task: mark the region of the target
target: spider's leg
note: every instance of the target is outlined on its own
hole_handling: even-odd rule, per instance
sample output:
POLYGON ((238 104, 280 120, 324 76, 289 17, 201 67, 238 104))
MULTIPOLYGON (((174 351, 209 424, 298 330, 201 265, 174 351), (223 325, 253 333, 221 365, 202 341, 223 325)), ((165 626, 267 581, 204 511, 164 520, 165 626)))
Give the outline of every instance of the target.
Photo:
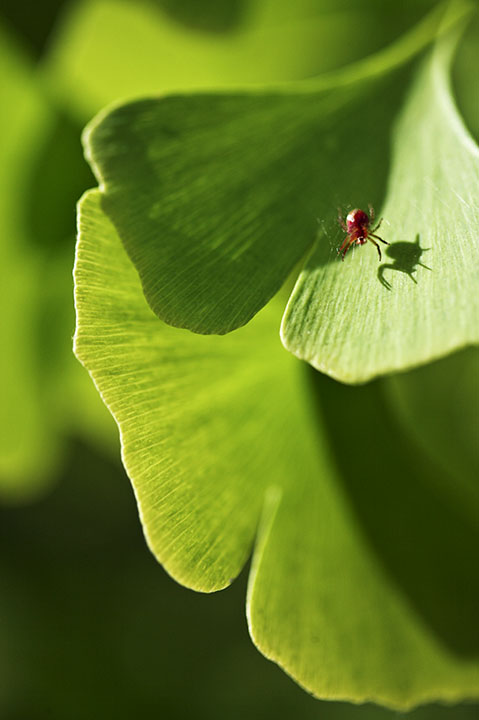
POLYGON ((382 222, 383 218, 381 217, 379 221, 375 227, 369 232, 372 233, 376 232, 377 228, 378 230, 382 222))
POLYGON ((347 227, 345 221, 344 223, 343 213, 341 209, 342 208, 338 208, 338 221, 340 225, 345 232, 347 232, 347 227))
POLYGON ((386 241, 380 237, 375 234, 371 232, 370 231, 369 236, 372 236, 378 240, 385 244, 389 245, 391 244, 387 241, 386 241))
POLYGON ((338 254, 342 252, 350 242, 351 239, 349 235, 347 235, 342 244, 338 249, 338 254))
POLYGON ((348 251, 353 244, 354 246, 354 240, 351 240, 350 242, 344 251, 343 250, 342 257, 342 261, 344 261, 345 256, 348 251))
POLYGON ((378 253, 379 257, 379 261, 381 261, 382 257, 381 251, 380 247, 376 241, 371 239, 371 237, 368 237, 369 240, 376 246, 378 253))
POLYGON ((375 214, 375 212, 373 207, 370 203, 368 206, 369 212, 369 217, 371 222, 374 222, 375 214))
POLYGON ((338 250, 338 254, 341 254, 343 262, 345 256, 352 244, 354 244, 355 240, 348 235, 341 246, 338 250))

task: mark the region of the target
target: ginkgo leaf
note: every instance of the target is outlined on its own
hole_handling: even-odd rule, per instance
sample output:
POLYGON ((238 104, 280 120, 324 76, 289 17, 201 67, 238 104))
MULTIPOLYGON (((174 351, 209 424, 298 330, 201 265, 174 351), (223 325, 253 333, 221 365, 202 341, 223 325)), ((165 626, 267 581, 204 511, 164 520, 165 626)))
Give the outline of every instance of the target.
POLYGON ((479 640, 475 619, 479 586, 470 569, 478 539, 477 522, 451 505, 438 480, 436 468, 413 450, 385 406, 381 383, 353 389, 312 373, 310 391, 317 401, 316 413, 337 468, 317 478, 303 464, 288 487, 268 501, 252 565, 248 601, 248 614, 251 636, 265 655, 281 664, 299 683, 322 698, 379 702, 404 709, 436 697, 455 702, 465 696, 476 697, 479 692, 477 658, 479 640))
POLYGON ((387 380, 386 387, 391 405, 405 430, 427 454, 432 464, 442 466, 447 473, 444 490, 448 493, 450 503, 458 506, 473 519, 479 517, 479 446, 477 435, 479 424, 478 384, 479 380, 479 348, 468 348, 461 352, 409 372, 391 376, 387 380))
POLYGON ((167 323, 202 333, 226 333, 248 322, 272 297, 315 239, 318 218, 328 218, 341 192, 344 197, 379 199, 386 178, 390 128, 406 86, 407 72, 396 70, 432 38, 437 22, 436 13, 378 58, 312 83, 293 85, 277 90, 146 99, 119 107, 97 118, 85 133, 86 152, 100 182, 103 208, 111 218, 140 275, 145 295, 156 314, 167 323), (375 124, 362 108, 374 108, 375 124))
POLYGON ((479 13, 476 14, 466 29, 459 45, 453 65, 452 74, 453 87, 459 109, 469 130, 471 131, 477 142, 479 138, 479 89, 477 81, 477 68, 479 64, 479 13))
MULTIPOLYGON (((342 264, 334 253, 343 236, 331 222, 320 229, 316 248, 299 279, 284 316, 282 327, 283 342, 287 348, 319 369, 344 382, 363 382, 375 376, 424 363, 479 340, 479 295, 476 290, 479 267, 479 204, 476 190, 479 184, 479 149, 467 131, 454 105, 449 86, 449 69, 456 33, 443 39, 425 61, 414 82, 393 134, 393 149, 387 194, 380 213, 384 218, 380 234, 389 244, 379 265, 376 251, 372 246, 352 249, 342 264)), ((365 206, 364 194, 347 194, 343 200, 355 206, 365 206)))
POLYGON ((248 601, 249 628, 258 647, 318 697, 369 700, 404 708, 433 699, 453 701, 477 696, 477 635, 473 629, 478 588, 469 575, 478 533, 466 515, 448 506, 440 487, 432 493, 434 471, 385 412, 379 385, 349 389, 316 373, 283 350, 277 336, 278 304, 275 300, 246 327, 225 337, 203 336, 170 327, 159 321, 146 303, 137 274, 103 208, 101 192, 91 190, 80 203, 80 229, 75 270, 75 296, 77 312, 75 352, 90 373, 120 428, 124 464, 135 488, 147 540, 156 557, 178 581, 197 590, 210 591, 227 586, 246 562, 262 510, 259 537, 254 553, 248 601), (379 468, 389 468, 389 483, 385 483, 379 468), (440 552, 441 562, 431 562, 440 552))
POLYGON ((74 351, 91 373, 101 393, 120 426, 124 464, 134 484, 149 545, 170 573, 182 583, 197 590, 212 591, 228 585, 241 569, 251 549, 265 487, 272 475, 284 476, 287 471, 281 464, 277 440, 283 437, 287 418, 282 411, 284 404, 294 414, 301 411, 299 363, 282 348, 276 333, 282 305, 270 306, 248 327, 226 338, 199 336, 161 324, 145 302, 136 274, 110 223, 101 210, 101 194, 94 190, 85 196, 80 207, 80 236, 75 271, 77 322, 74 351))

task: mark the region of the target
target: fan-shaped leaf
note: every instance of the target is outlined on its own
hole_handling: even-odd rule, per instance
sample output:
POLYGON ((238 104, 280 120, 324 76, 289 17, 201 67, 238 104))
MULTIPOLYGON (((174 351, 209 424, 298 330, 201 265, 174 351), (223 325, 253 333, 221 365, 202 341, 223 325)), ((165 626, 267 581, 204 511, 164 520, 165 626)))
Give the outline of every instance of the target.
POLYGON ((277 291, 314 239, 317 219, 330 217, 340 191, 344 196, 377 199, 386 177, 390 127, 405 87, 405 73, 392 72, 431 38, 437 18, 433 16, 377 59, 320 81, 275 91, 173 97, 140 101, 118 108, 97 119, 86 133, 86 151, 101 183, 103 207, 115 225, 139 273, 148 302, 160 318, 170 324, 203 333, 225 333, 246 323, 277 291), (363 108, 374 108, 375 124, 363 108))
POLYGON ((318 696, 362 701, 368 699, 404 708, 436 697, 452 701, 477 695, 477 635, 473 633, 477 587, 469 575, 478 536, 466 515, 448 506, 440 488, 431 493, 431 471, 384 410, 378 385, 351 390, 315 373, 283 351, 276 335, 277 302, 270 304, 247 327, 225 337, 204 337, 163 325, 147 306, 137 275, 111 223, 102 210, 101 193, 92 190, 80 205, 80 234, 75 272, 77 317, 76 352, 93 377, 120 427, 125 465, 135 487, 146 535, 154 553, 174 577, 190 587, 206 591, 222 588, 239 572, 249 552, 262 506, 264 510, 259 540, 254 556, 248 603, 249 627, 259 648, 318 696), (389 468, 388 484, 379 470, 389 468))
MULTIPOLYGON (((285 346, 317 368, 345 382, 363 382, 377 375, 418 365, 479 340, 479 295, 476 290, 479 271, 479 149, 465 128, 456 110, 450 92, 448 76, 454 38, 449 37, 441 42, 424 64, 415 81, 393 135, 393 154, 386 199, 381 211, 384 219, 380 234, 390 244, 380 265, 374 247, 364 247, 350 252, 342 264, 334 254, 341 241, 340 231, 335 229, 331 218, 319 232, 317 247, 298 281, 283 319, 282 335, 285 346)), ((364 193, 344 195, 344 202, 364 207, 368 199, 364 193)), ((370 106, 372 116, 377 114, 374 106, 370 106)))

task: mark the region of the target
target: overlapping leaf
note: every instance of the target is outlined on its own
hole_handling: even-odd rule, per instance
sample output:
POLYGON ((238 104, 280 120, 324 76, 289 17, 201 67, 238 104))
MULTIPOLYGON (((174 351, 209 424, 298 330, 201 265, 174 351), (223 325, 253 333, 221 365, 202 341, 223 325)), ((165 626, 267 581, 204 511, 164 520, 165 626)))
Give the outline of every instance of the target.
POLYGON ((461 40, 453 66, 452 76, 454 89, 459 109, 465 121, 468 128, 478 142, 479 138, 479 88, 476 80, 479 63, 479 12, 470 22, 461 40))
POLYGON ((297 375, 299 364, 284 351, 277 339, 278 308, 270 307, 248 328, 226 338, 206 338, 160 324, 144 300, 134 269, 119 242, 113 227, 101 211, 101 193, 93 192, 84 197, 80 213, 80 237, 75 274, 78 325, 75 342, 76 353, 89 370, 121 428, 124 464, 134 484, 150 546, 165 566, 181 583, 206 592, 226 586, 239 572, 250 551, 266 485, 272 476, 283 482, 288 466, 283 464, 292 450, 289 446, 279 456, 277 440, 286 436, 284 406, 294 415, 300 413, 301 401, 297 375))
POLYGON ((259 542, 254 555, 248 603, 249 627, 259 648, 318 696, 362 701, 368 699, 404 708, 436 697, 452 701, 477 694, 477 639, 472 631, 477 588, 470 581, 470 554, 478 539, 466 514, 452 511, 440 490, 431 496, 428 464, 419 458, 411 471, 414 450, 385 412, 379 388, 350 390, 317 375, 307 378, 304 367, 281 349, 276 330, 278 305, 274 302, 245 328, 225 337, 204 337, 163 325, 146 304, 137 274, 101 204, 101 194, 94 190, 83 199, 80 209, 80 232, 75 273, 77 314, 76 353, 89 370, 121 429, 124 462, 134 485, 149 545, 172 576, 190 587, 209 591, 223 587, 238 573, 250 550, 260 512, 264 508, 259 542), (377 469, 386 467, 390 470, 387 485, 377 469), (439 551, 442 563, 433 562, 439 551), (446 521, 449 534, 442 538, 446 521))
MULTIPOLYGON (((303 367, 281 349, 276 334, 278 303, 276 299, 244 328, 226 337, 202 337, 161 323, 145 301, 166 321, 205 333, 222 333, 246 323, 276 291, 315 234, 316 217, 322 238, 336 221, 336 205, 353 195, 359 204, 381 204, 389 174, 389 141, 396 114, 408 93, 401 123, 405 134, 413 112, 424 120, 425 106, 440 98, 461 135, 445 84, 448 47, 424 64, 410 95, 408 72, 403 66, 435 33, 435 18, 382 56, 319 83, 274 91, 152 99, 117 108, 95 123, 86 141, 102 187, 84 197, 80 209, 80 236, 76 263, 77 355, 89 370, 120 427, 124 462, 136 490, 146 535, 153 552, 175 578, 189 587, 209 591, 226 586, 244 565, 263 509, 248 598, 249 627, 257 646, 320 697, 375 701, 403 708, 435 698, 451 701, 477 696, 477 657, 479 641, 473 629, 478 588, 471 578, 471 551, 479 542, 466 502, 450 503, 451 489, 440 467, 429 463, 387 411, 380 386, 350 390, 317 375, 306 378, 303 367), (419 103, 420 89, 430 93, 419 103)), ((399 247, 402 269, 390 263, 374 278, 383 292, 394 292, 390 274, 399 269, 412 282, 424 246, 414 238, 408 251, 399 247)), ((332 264, 333 254, 327 241, 324 272, 339 268, 347 288, 376 259, 363 248, 360 264, 332 264)), ((343 379, 363 380, 385 370, 380 356, 376 369, 350 362, 343 379)), ((348 309, 331 298, 342 339, 348 337, 348 309)), ((398 159, 408 163, 398 139, 392 178, 400 177, 398 159)), ((316 321, 315 292, 301 306, 316 321)), ((461 327, 446 349, 465 342, 461 327)), ((436 172, 440 177, 445 161, 439 155, 436 172)), ((458 279, 451 269, 448 292, 458 279)), ((438 132, 452 126, 438 120, 438 132)), ((307 331, 294 338, 308 341, 307 331)), ((451 21, 463 11, 457 5, 451 21)))
MULTIPOLYGON (((382 56, 322 81, 276 91, 151 99, 119 107, 94 122, 86 137, 87 151, 101 183, 103 208, 113 221, 141 277, 146 298, 158 316, 170 324, 204 333, 225 333, 246 323, 271 298, 317 235, 317 246, 294 292, 283 322, 283 339, 288 348, 311 364, 345 381, 360 382, 378 374, 424 362, 477 339, 477 306, 469 297, 476 270, 475 230, 478 210, 470 192, 478 173, 476 149, 454 112, 447 85, 449 50, 442 45, 421 69, 408 96, 398 128, 394 123, 410 78, 407 70, 396 69, 433 36, 435 15, 382 56), (392 246, 389 250, 392 260, 377 270, 374 253, 351 254, 344 265, 336 261, 335 248, 341 239, 336 219, 338 203, 381 206, 387 183, 389 188, 384 227, 392 246), (434 243, 438 258, 434 271, 420 261, 425 245, 443 233, 443 241, 434 243), (451 264, 452 254, 463 245, 469 247, 473 262, 451 264), (457 219, 448 236, 442 232, 451 214, 457 219), (395 141, 391 171, 388 164, 391 132, 395 141), (452 296, 457 300, 455 312, 444 314, 452 296), (389 274, 402 271, 394 292, 389 274), (446 178, 455 185, 451 193, 444 184, 446 178), (413 275, 421 268, 421 284, 413 275), (419 285, 413 293, 407 283, 419 285)), ((460 4, 448 19, 450 24, 466 10, 460 4)))
POLYGON ((427 454, 432 464, 443 467, 446 473, 443 491, 447 493, 451 505, 460 508, 473 519, 479 517, 479 445, 477 436, 479 424, 479 349, 469 348, 463 351, 424 367, 388 378, 386 388, 390 403, 405 430, 427 454))
MULTIPOLYGON (((381 236, 390 243, 383 263, 378 266, 375 249, 365 248, 351 252, 344 263, 335 262, 333 246, 341 240, 331 222, 319 231, 317 247, 297 283, 283 320, 282 335, 286 347, 318 368, 345 382, 361 382, 377 375, 423 363, 479 340, 479 296, 476 289, 479 266, 479 204, 476 189, 479 184, 479 149, 465 128, 454 106, 449 87, 448 72, 454 44, 450 38, 442 42, 422 66, 393 133, 393 152, 386 199, 381 212, 384 217, 381 236)), ((354 204, 362 204, 354 194, 347 199, 354 204)))

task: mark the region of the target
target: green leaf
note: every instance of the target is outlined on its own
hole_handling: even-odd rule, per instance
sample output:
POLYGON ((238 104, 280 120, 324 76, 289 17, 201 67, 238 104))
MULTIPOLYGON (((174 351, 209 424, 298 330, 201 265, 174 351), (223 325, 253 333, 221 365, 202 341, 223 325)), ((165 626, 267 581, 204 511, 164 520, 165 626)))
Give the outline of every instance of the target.
POLYGON ((112 226, 101 211, 101 195, 95 191, 87 194, 80 205, 80 237, 75 271, 77 322, 74 351, 90 372, 121 429, 124 464, 134 484, 150 547, 172 575, 185 585, 207 592, 226 586, 240 571, 251 549, 266 483, 273 474, 282 483, 285 473, 277 443, 287 420, 280 411, 285 397, 296 415, 300 396, 297 390, 299 364, 281 347, 276 334, 281 308, 272 304, 251 325, 232 336, 209 338, 173 329, 161 324, 146 304, 136 274, 112 226), (283 395, 276 393, 280 383, 283 395))
MULTIPOLYGON (((305 78, 354 61, 385 46, 409 27, 433 4, 432 0, 403 0, 400 5, 390 4, 385 7, 374 0, 357 0, 340 3, 335 0, 255 0, 247 3, 239 25, 227 33, 204 32, 200 25, 212 21, 211 2, 200 0, 184 3, 125 2, 121 0, 84 0, 71 6, 51 39, 50 51, 43 64, 42 73, 47 86, 58 102, 83 120, 119 98, 150 96, 166 92, 243 86, 247 83, 264 83, 305 78), (161 5, 182 15, 188 7, 196 27, 188 28, 174 21, 161 5), (357 27, 361 26, 361 42, 357 42, 357 27)), ((231 14, 237 2, 229 0, 213 18, 217 22, 231 14)))
MULTIPOLYGON (((378 266, 376 251, 371 246, 350 251, 344 263, 338 262, 335 252, 343 237, 335 227, 331 217, 320 230, 316 248, 300 278, 287 308, 282 325, 283 342, 288 349, 317 368, 344 382, 364 382, 375 376, 424 363, 479 340, 479 296, 477 292, 477 279, 479 272, 479 207, 476 189, 479 182, 479 150, 464 126, 451 97, 448 74, 456 34, 441 41, 418 73, 393 134, 392 164, 388 179, 388 191, 380 213, 384 218, 381 235, 390 244, 383 262, 378 266)), ((375 196, 361 192, 344 195, 344 202, 360 207, 376 201, 375 196)), ((374 172, 374 165, 367 165, 366 172, 374 172)), ((376 107, 369 106, 376 117, 376 107)))
POLYGON ((433 34, 437 20, 434 15, 403 40, 375 60, 319 81, 263 92, 169 97, 135 102, 102 115, 88 129, 85 138, 86 152, 101 184, 103 208, 111 218, 140 275, 146 298, 157 315, 165 322, 201 333, 226 333, 247 323, 272 297, 314 240, 318 217, 328 217, 337 204, 339 186, 346 196, 378 197, 378 184, 386 179, 389 130, 404 89, 405 76, 390 71, 412 56, 433 34), (372 107, 378 124, 372 124, 368 113, 357 113, 357 107, 372 107), (358 153, 358 137, 364 150, 358 153))
POLYGON ((391 404, 404 430, 427 454, 433 464, 443 467, 446 472, 444 491, 448 493, 450 503, 458 506, 473 519, 479 517, 479 445, 477 441, 477 430, 479 426, 479 404, 477 400, 477 386, 479 375, 479 348, 469 348, 461 352, 421 368, 388 378, 386 386, 391 404))
POLYGON ((305 156, 314 140, 318 115, 318 99, 312 95, 301 98, 280 95, 272 96, 203 96, 138 102, 111 113, 87 135, 88 152, 104 190, 102 206, 114 222, 127 249, 142 278, 144 292, 154 311, 167 323, 205 333, 225 333, 246 323, 275 293, 312 242, 315 227, 313 181, 316 163, 303 170, 305 156), (298 180, 295 185, 285 183, 285 169, 298 180), (271 237, 275 239, 274 253, 271 247, 271 237))
POLYGON ((478 541, 477 523, 450 506, 447 496, 437 486, 436 469, 416 453, 386 409, 380 383, 363 388, 348 388, 318 374, 311 376, 311 391, 315 394, 337 471, 317 477, 298 472, 280 497, 273 498, 265 513, 250 580, 248 614, 252 637, 266 656, 277 661, 306 688, 323 698, 378 702, 403 709, 435 697, 450 701, 477 696, 477 651, 479 641, 475 619, 479 584, 470 574, 478 541))
POLYGON ((467 126, 478 142, 479 138, 479 87, 477 81, 477 68, 479 64, 479 12, 475 16, 467 28, 459 46, 453 68, 452 79, 459 109, 464 118, 467 126))
POLYGON ((138 276, 103 208, 101 192, 91 190, 80 203, 80 232, 75 270, 75 296, 77 312, 75 352, 91 374, 120 428, 124 464, 135 488, 148 544, 173 578, 196 590, 211 591, 227 586, 246 562, 262 511, 258 544, 254 553, 248 600, 249 627, 258 648, 317 696, 362 701, 367 699, 402 708, 434 698, 452 701, 477 696, 477 638, 474 633, 476 586, 469 578, 477 537, 466 516, 448 507, 440 491, 431 493, 430 468, 385 412, 379 385, 355 389, 345 388, 316 373, 283 350, 277 336, 278 303, 274 300, 246 327, 224 337, 203 337, 161 323, 146 304, 138 276))

